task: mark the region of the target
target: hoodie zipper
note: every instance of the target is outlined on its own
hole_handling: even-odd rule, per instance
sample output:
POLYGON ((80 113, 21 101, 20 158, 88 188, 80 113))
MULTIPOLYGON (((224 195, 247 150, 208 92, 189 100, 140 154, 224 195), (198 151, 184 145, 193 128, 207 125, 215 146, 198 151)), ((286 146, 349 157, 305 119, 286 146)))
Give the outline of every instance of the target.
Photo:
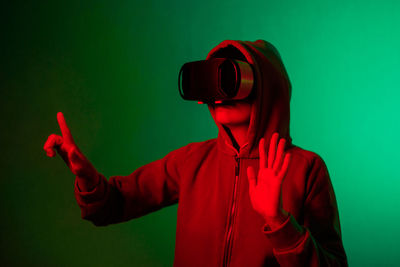
POLYGON ((233 231, 233 222, 235 213, 236 199, 237 190, 239 175, 240 159, 236 154, 235 159, 236 163, 235 168, 235 176, 233 192, 232 199, 232 204, 229 215, 228 222, 228 229, 227 236, 225 242, 225 246, 223 260, 223 265, 224 267, 228 266, 230 257, 231 247, 232 249, 233 231))

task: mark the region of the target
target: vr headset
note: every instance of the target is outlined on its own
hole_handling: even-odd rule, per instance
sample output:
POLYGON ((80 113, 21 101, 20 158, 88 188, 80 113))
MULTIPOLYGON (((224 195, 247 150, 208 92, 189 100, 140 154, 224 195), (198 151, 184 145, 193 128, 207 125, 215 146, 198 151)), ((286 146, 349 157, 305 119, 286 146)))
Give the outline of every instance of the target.
POLYGON ((179 93, 184 100, 189 100, 198 101, 199 104, 208 104, 221 103, 225 101, 238 100, 242 100, 252 96, 251 93, 254 86, 254 72, 250 64, 246 62, 234 59, 224 58, 213 58, 213 59, 190 62, 184 64, 180 70, 178 80, 179 93))

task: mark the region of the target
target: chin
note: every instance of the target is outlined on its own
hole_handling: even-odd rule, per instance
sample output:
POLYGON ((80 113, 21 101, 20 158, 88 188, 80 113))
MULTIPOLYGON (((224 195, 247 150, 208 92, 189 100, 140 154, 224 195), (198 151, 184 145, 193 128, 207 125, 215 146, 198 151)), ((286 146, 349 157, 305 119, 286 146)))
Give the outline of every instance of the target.
POLYGON ((224 125, 228 126, 232 125, 236 125, 241 124, 245 122, 245 120, 238 120, 238 118, 222 117, 218 117, 217 115, 216 120, 217 122, 224 125))
POLYGON ((243 124, 249 121, 250 118, 251 108, 241 108, 232 106, 228 105, 230 106, 217 106, 215 109, 215 117, 217 122, 228 126, 229 125, 238 125, 243 124))

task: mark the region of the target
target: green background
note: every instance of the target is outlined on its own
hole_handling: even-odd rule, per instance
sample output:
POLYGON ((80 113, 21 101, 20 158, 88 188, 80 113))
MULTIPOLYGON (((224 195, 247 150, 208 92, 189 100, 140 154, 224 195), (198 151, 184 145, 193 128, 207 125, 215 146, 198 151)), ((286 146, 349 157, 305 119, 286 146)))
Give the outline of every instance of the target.
POLYGON ((96 1, 90 4, 85 1, 3 1, 1 5, 0 82, 1 108, 1 200, 1 264, 8 266, 170 266, 173 262, 177 206, 172 206, 138 219, 106 227, 97 227, 80 218, 80 211, 73 194, 74 177, 59 157, 48 158, 42 148, 49 134, 59 132, 55 113, 62 111, 78 145, 99 171, 108 177, 112 175, 127 175, 139 167, 162 157, 172 150, 193 142, 216 138, 218 130, 206 106, 182 100, 178 94, 177 77, 179 69, 185 62, 204 59, 210 49, 226 39, 255 41, 260 38, 272 42, 280 51, 293 85, 291 108, 291 131, 293 143, 322 156, 328 166, 338 202, 344 243, 350 266, 394 266, 399 263, 399 184, 398 163, 400 38, 399 1, 315 1, 207 1, 96 1))

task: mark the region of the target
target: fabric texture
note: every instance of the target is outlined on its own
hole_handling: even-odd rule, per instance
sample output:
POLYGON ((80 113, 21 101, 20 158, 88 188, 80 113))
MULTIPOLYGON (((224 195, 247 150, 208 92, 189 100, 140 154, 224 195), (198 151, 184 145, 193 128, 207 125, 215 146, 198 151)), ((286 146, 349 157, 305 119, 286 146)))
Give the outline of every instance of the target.
POLYGON ((90 221, 97 226, 104 226, 131 220, 170 205, 178 203, 176 241, 174 266, 347 266, 347 261, 342 242, 337 203, 327 167, 322 158, 317 154, 292 144, 289 130, 290 112, 291 84, 278 51, 269 43, 263 40, 251 41, 225 40, 212 49, 205 58, 230 57, 247 61, 252 67, 255 74, 255 86, 256 102, 252 107, 250 123, 247 134, 248 142, 239 148, 235 148, 229 133, 226 128, 215 120, 214 108, 209 104, 208 108, 219 130, 217 138, 188 144, 167 154, 162 158, 140 167, 128 176, 112 176, 108 180, 99 172, 99 184, 90 192, 81 192, 76 179, 75 186, 75 197, 80 208, 82 218, 90 221), (291 160, 282 188, 283 208, 289 213, 289 217, 279 228, 272 231, 266 224, 264 220, 251 206, 246 168, 251 165, 258 174, 259 162, 258 142, 263 136, 268 142, 274 132, 278 132, 280 138, 286 138, 286 152, 291 154, 291 160))

